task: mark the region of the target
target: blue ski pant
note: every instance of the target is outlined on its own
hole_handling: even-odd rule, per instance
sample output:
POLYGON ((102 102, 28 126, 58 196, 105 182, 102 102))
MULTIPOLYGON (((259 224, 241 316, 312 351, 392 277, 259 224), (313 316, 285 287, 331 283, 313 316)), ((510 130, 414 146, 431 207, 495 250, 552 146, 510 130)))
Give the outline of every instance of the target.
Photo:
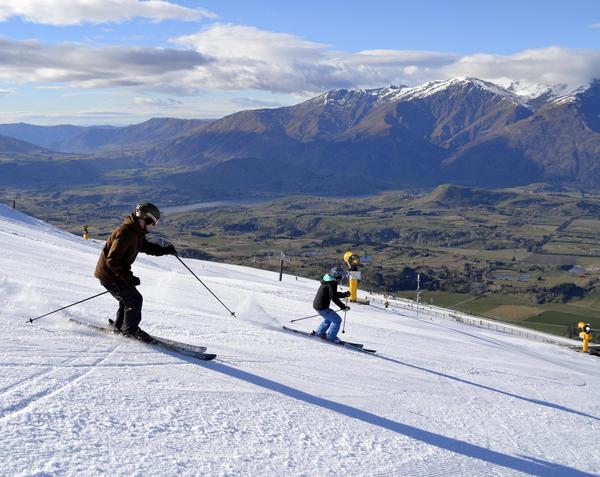
POLYGON ((323 319, 323 320, 316 330, 317 335, 322 335, 326 334, 328 340, 334 340, 337 336, 342 322, 342 318, 335 311, 330 308, 323 310, 316 310, 323 319))

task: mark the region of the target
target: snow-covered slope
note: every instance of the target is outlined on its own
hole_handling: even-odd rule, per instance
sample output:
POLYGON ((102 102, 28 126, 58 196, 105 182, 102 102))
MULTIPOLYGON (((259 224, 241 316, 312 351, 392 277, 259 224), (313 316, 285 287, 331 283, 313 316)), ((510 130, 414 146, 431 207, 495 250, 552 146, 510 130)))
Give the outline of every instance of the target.
MULTIPOLYGON (((310 305, 318 282, 289 276, 279 283, 277 273, 193 260, 185 262, 240 318, 234 320, 173 257, 139 257, 133 269, 143 282, 140 289, 145 298, 143 328, 155 334, 206 346, 220 356, 213 363, 197 363, 123 338, 100 334, 69 323, 69 315, 101 324, 114 314, 115 300, 105 295, 32 323, 27 319, 103 291, 92 275, 101 243, 84 241, 0 205, 0 467, 2 475, 134 475, 271 476, 544 475, 579 476, 600 474, 600 457, 596 449, 600 436, 600 359, 562 348, 428 317, 355 305, 347 315, 345 336, 379 350, 372 356, 281 332, 279 325, 314 313, 310 305)), ((317 325, 316 318, 295 323, 307 331, 317 325)))
POLYGON ((457 90, 461 92, 466 88, 476 88, 482 91, 487 92, 505 99, 515 104, 526 105, 520 97, 508 90, 489 82, 484 81, 476 78, 466 78, 460 77, 447 80, 433 81, 410 88, 400 89, 394 99, 406 101, 420 98, 424 98, 445 92, 451 89, 457 90))
MULTIPOLYGON (((547 87, 537 85, 538 91, 537 96, 532 92, 514 88, 510 89, 476 78, 457 77, 446 80, 431 81, 414 87, 402 86, 390 86, 376 89, 338 90, 329 91, 306 102, 316 104, 334 104, 339 107, 343 107, 347 103, 357 98, 368 99, 374 104, 383 103, 394 103, 400 101, 407 101, 422 99, 442 93, 446 93, 452 89, 462 92, 467 88, 475 88, 503 98, 515 104, 526 105, 525 101, 549 92, 547 87)), ((529 85, 530 90, 534 85, 529 85)))

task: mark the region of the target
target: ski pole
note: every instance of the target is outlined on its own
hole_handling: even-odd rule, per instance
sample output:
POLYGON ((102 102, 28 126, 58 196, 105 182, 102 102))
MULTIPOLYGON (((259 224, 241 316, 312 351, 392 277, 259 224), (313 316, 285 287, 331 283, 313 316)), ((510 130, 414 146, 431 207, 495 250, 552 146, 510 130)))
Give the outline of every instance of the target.
POLYGON ((346 306, 344 310, 344 314, 343 323, 342 331, 343 335, 345 333, 346 315, 348 307, 348 297, 346 297, 345 306, 346 304, 346 306))
POLYGON ((105 294, 110 292, 106 291, 97 294, 93 296, 87 298, 71 304, 58 309, 39 316, 35 318, 30 318, 30 319, 25 322, 27 323, 33 323, 33 321, 37 320, 44 317, 57 312, 73 306, 84 302, 105 294))
POLYGON ((194 277, 202 284, 225 309, 234 317, 236 317, 235 312, 232 312, 212 291, 181 259, 178 255, 174 255, 194 277))
MULTIPOLYGON (((299 321, 320 316, 320 314, 316 314, 312 315, 296 319, 288 321, 291 323, 298 321, 299 321)), ((337 310, 334 311, 338 312, 336 311, 341 311, 341 309, 337 310)))

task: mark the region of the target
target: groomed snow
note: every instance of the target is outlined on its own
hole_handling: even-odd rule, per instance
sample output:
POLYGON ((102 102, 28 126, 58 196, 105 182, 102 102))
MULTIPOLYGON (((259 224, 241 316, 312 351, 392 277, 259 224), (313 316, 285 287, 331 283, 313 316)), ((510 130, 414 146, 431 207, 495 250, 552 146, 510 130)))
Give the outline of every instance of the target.
MULTIPOLYGON (((69 316, 103 325, 114 313, 116 301, 105 295, 31 323, 26 320, 103 291, 92 272, 102 243, 85 241, 0 205, 0 463, 1 475, 222 476, 494 476, 502 475, 577 476, 600 474, 600 359, 571 350, 426 316, 355 305, 347 315, 345 337, 379 350, 372 356, 279 331, 279 325, 314 313, 311 304, 318 282, 286 275, 281 283, 276 273, 189 259, 184 261, 239 316, 234 320, 174 257, 139 257, 134 267, 145 300, 142 326, 153 334, 207 346, 220 356, 214 362, 197 362, 118 337, 102 334, 69 322, 69 316)), ((310 319, 294 323, 299 329, 311 330, 319 321, 310 319)))

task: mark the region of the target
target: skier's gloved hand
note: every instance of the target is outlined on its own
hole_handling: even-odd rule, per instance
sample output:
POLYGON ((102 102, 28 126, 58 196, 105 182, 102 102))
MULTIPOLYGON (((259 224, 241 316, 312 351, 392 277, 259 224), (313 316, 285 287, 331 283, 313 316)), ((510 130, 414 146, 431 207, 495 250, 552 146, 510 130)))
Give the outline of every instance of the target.
POLYGON ((350 309, 350 307, 349 306, 345 306, 342 311, 349 311, 350 309))
POLYGON ((177 255, 177 251, 174 246, 175 245, 169 244, 169 245, 164 248, 165 255, 177 255))
POLYGON ((133 277, 128 281, 128 285, 133 286, 135 287, 140 285, 141 283, 139 278, 135 276, 131 276, 133 277))
POLYGON ((348 297, 352 294, 348 291, 346 292, 344 292, 343 295, 344 297, 348 297))

